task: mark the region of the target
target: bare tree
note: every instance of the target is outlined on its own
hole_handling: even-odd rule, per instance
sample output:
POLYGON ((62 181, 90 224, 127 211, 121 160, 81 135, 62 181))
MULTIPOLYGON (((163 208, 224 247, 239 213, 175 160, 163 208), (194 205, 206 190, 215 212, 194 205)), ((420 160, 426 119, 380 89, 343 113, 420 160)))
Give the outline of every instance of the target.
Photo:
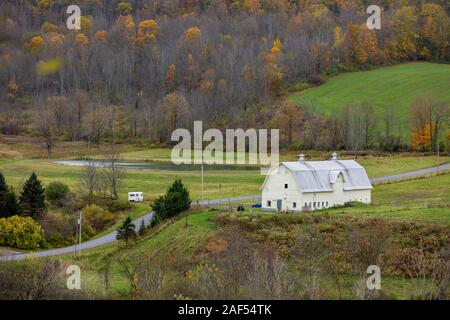
POLYGON ((87 199, 89 203, 92 203, 93 197, 95 192, 98 188, 99 184, 99 177, 97 171, 97 166, 96 162, 89 158, 89 159, 85 160, 85 163, 82 169, 80 176, 80 181, 81 191, 87 194, 87 199))
POLYGON ((53 117, 51 110, 49 108, 45 108, 39 115, 36 121, 36 129, 40 137, 42 137, 44 141, 47 154, 49 158, 51 157, 54 144, 55 134, 55 129, 53 117))
POLYGON ((103 172, 108 189, 109 189, 111 198, 114 200, 118 199, 118 189, 124 172, 123 169, 118 166, 119 154, 117 150, 113 144, 112 144, 108 153, 104 156, 105 166, 103 172))

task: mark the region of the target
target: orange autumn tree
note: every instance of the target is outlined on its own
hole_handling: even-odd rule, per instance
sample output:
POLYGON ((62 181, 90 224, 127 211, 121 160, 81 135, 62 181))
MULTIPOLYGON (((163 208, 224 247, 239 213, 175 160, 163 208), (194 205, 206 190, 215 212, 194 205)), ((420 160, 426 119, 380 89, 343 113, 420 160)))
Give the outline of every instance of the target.
POLYGON ((134 20, 132 15, 120 15, 116 20, 115 25, 115 29, 118 30, 122 31, 126 39, 130 42, 134 42, 136 34, 135 29, 135 25, 134 20))
POLYGON ((108 36, 109 36, 107 31, 105 30, 98 30, 95 35, 95 38, 101 42, 106 42, 108 40, 108 36))
POLYGON ((176 66, 175 64, 171 64, 168 68, 166 73, 165 82, 166 93, 169 93, 173 91, 175 87, 175 80, 176 70, 176 66))
POLYGON ((436 126, 434 122, 432 122, 431 125, 428 123, 424 124, 424 126, 419 130, 413 131, 411 135, 411 144, 414 149, 427 150, 431 149, 432 141, 432 137, 434 134, 436 130, 436 126))

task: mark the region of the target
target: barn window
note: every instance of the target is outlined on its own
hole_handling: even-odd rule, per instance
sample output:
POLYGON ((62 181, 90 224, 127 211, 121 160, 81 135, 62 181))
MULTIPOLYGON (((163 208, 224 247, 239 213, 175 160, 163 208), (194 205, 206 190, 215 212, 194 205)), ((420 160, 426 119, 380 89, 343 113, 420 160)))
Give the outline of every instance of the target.
POLYGON ((313 206, 315 209, 316 206, 316 202, 313 202, 313 206))
POLYGON ((324 202, 322 202, 322 207, 324 207, 324 202))
POLYGON ((305 203, 304 207, 307 207, 308 205, 306 202, 305 203))
POLYGON ((326 207, 328 207, 328 201, 326 201, 326 207))
POLYGON ((270 207, 271 207, 271 201, 267 201, 267 206, 270 207))
POLYGON ((296 208, 297 206, 296 202, 293 202, 293 208, 296 208))
POLYGON ((286 184, 284 185, 285 189, 288 189, 288 184, 286 184))
POLYGON ((310 203, 309 201, 309 207, 313 206, 312 205, 311 201, 310 203))

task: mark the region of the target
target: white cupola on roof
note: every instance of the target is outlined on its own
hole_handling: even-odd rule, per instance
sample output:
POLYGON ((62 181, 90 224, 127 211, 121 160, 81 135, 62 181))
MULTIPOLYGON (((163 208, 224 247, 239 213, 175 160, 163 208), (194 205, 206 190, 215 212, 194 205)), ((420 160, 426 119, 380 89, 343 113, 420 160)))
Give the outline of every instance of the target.
POLYGON ((337 155, 336 151, 335 153, 334 151, 332 155, 332 160, 338 160, 337 155))
POLYGON ((304 162, 305 161, 305 157, 304 154, 300 154, 299 158, 299 162, 304 162))

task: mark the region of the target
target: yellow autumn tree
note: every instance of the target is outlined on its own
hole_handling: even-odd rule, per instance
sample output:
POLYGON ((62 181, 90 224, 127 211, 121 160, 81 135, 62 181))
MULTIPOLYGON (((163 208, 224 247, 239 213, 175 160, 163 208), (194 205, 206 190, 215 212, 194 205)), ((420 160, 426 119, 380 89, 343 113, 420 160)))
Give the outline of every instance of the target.
POLYGON ((364 28, 362 34, 362 43, 363 49, 366 53, 368 62, 373 63, 375 62, 376 56, 378 52, 378 44, 376 36, 375 30, 371 30, 364 28))
POLYGON ((29 50, 31 54, 35 55, 39 55, 41 52, 43 48, 44 42, 44 40, 42 36, 34 36, 25 46, 27 50, 29 50))
POLYGON ((243 10, 249 13, 253 14, 257 14, 261 9, 261 5, 260 0, 243 0, 243 5, 242 3, 243 10))
POLYGON ((87 36, 82 33, 78 33, 75 38, 76 43, 77 43, 83 46, 87 47, 89 44, 89 40, 87 36))
POLYGON ((136 39, 136 45, 141 46, 145 45, 147 43, 155 40, 159 32, 159 27, 156 21, 151 19, 152 20, 147 20, 141 21, 138 25, 138 29, 136 39))
POLYGON ((58 30, 58 26, 47 21, 46 21, 42 24, 41 29, 43 33, 56 32, 58 30))
POLYGON ((395 31, 394 36, 396 38, 399 58, 403 60, 410 58, 412 58, 416 56, 418 32, 417 27, 417 15, 416 8, 411 6, 405 6, 395 11, 393 18, 392 27, 395 31))
POLYGON ((191 27, 186 30, 183 35, 186 40, 190 42, 198 41, 201 37, 201 30, 197 27, 191 27))
POLYGON ((439 58, 443 55, 449 46, 448 35, 450 28, 450 21, 444 9, 439 4, 428 3, 423 5, 421 12, 421 16, 423 17, 423 26, 421 32, 421 38, 426 39, 430 46, 421 48, 422 52, 420 53, 424 58, 428 58, 433 55, 439 58))
POLYGON ((348 50, 350 51, 348 55, 351 63, 353 63, 361 65, 365 63, 367 59, 367 54, 363 47, 362 40, 362 29, 360 25, 354 24, 350 21, 347 26, 347 32, 345 38, 346 45, 348 50))
POLYGON ((275 93, 275 94, 279 93, 284 75, 282 68, 279 63, 280 56, 282 53, 282 43, 280 39, 276 38, 273 42, 273 45, 269 53, 266 53, 264 57, 265 67, 264 65, 265 81, 265 91, 267 95, 270 92, 275 93))
POLYGON ((13 80, 12 80, 8 83, 7 92, 7 96, 10 101, 11 99, 11 102, 14 102, 17 97, 19 89, 19 87, 15 81, 13 80))

